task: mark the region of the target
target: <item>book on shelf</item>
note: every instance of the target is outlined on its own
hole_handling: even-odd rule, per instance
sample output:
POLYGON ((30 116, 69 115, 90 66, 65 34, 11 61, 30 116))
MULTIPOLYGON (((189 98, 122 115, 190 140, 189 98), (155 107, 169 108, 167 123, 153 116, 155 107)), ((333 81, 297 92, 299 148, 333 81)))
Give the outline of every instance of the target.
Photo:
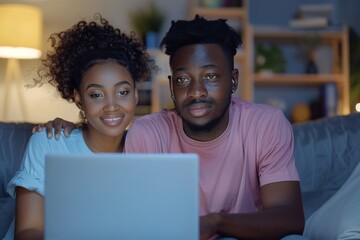
POLYGON ((326 27, 329 25, 329 21, 328 18, 322 17, 312 17, 310 18, 306 18, 294 19, 290 20, 290 21, 289 25, 294 28, 321 28, 326 27))
POLYGON ((322 86, 323 102, 323 106, 324 116, 329 117, 336 116, 337 114, 337 102, 338 98, 337 91, 337 87, 335 83, 327 83, 322 86))
POLYGON ((303 4, 299 6, 299 11, 303 12, 312 13, 314 12, 319 13, 327 13, 332 12, 333 8, 333 6, 334 5, 325 3, 323 4, 303 4))
POLYGON ((289 21, 289 25, 294 28, 323 28, 329 26, 331 23, 331 16, 333 8, 332 4, 308 4, 306 5, 300 5, 294 17, 294 18, 289 21))

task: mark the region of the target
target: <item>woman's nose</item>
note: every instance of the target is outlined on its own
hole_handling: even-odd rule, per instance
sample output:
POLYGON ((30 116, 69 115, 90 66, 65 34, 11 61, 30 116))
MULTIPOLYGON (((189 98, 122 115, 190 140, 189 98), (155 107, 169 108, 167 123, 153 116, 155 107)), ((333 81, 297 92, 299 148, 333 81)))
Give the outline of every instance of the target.
POLYGON ((104 108, 105 110, 110 111, 117 109, 118 109, 119 105, 118 103, 114 97, 108 97, 104 108))

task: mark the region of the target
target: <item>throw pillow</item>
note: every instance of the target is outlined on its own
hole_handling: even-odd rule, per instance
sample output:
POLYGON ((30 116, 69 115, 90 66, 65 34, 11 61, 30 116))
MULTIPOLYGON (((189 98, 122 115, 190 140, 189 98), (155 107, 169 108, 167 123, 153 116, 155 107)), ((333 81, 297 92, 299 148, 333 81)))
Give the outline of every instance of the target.
POLYGON ((306 222, 304 232, 305 236, 311 239, 322 239, 326 240, 337 239, 347 240, 352 239, 360 239, 360 164, 359 162, 350 176, 339 190, 326 202, 318 210, 312 214, 306 222))

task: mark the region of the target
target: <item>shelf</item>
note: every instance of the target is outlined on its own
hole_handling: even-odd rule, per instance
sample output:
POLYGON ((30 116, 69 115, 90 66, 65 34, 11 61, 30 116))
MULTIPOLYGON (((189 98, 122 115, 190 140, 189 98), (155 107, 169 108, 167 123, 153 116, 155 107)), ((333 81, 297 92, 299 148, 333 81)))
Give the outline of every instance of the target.
POLYGON ((325 84, 330 82, 339 84, 342 83, 343 76, 339 74, 270 74, 272 75, 266 74, 255 74, 254 76, 254 80, 256 84, 267 84, 290 85, 314 85, 325 84))
POLYGON ((221 18, 234 19, 238 19, 242 20, 247 18, 247 13, 245 9, 241 7, 228 7, 214 8, 196 7, 193 11, 194 13, 199 15, 201 16, 205 16, 211 18, 221 18))
POLYGON ((253 28, 254 37, 257 39, 261 39, 263 38, 268 40, 271 39, 288 39, 290 40, 297 39, 311 35, 316 35, 320 37, 324 40, 341 40, 344 35, 344 27, 331 27, 320 29, 296 29, 288 27, 261 26, 257 26, 253 28))
POLYGON ((310 29, 296 29, 284 26, 253 26, 253 33, 254 45, 257 42, 274 42, 279 45, 284 44, 292 44, 296 45, 304 39, 313 36, 320 38, 320 45, 327 45, 329 50, 332 52, 332 58, 328 60, 331 65, 331 72, 327 74, 318 73, 320 74, 269 74, 253 73, 253 81, 254 87, 259 86, 318 86, 325 85, 328 83, 332 83, 336 84, 337 92, 337 114, 347 114, 350 112, 349 105, 349 61, 348 30, 347 26, 332 26, 324 28, 310 29))

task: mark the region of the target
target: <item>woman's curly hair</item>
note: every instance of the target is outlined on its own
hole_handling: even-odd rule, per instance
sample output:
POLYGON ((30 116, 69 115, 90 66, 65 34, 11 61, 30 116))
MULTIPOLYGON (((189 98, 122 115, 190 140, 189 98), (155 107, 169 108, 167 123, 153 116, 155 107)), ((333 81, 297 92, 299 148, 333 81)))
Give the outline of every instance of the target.
POLYGON ((61 94, 61 97, 71 102, 74 102, 74 89, 78 90, 82 79, 87 70, 95 64, 110 59, 114 60, 128 69, 134 81, 144 81, 150 78, 152 61, 149 59, 149 55, 145 50, 142 44, 135 38, 135 34, 127 35, 111 25, 99 14, 95 14, 94 21, 87 22, 85 21, 80 21, 70 29, 58 33, 54 33, 50 36, 51 46, 54 50, 48 52, 45 59, 43 59, 38 74, 40 78, 35 80, 35 85, 41 85, 45 83, 49 83, 55 86, 61 94), (99 19, 99 23, 95 22, 99 19))

